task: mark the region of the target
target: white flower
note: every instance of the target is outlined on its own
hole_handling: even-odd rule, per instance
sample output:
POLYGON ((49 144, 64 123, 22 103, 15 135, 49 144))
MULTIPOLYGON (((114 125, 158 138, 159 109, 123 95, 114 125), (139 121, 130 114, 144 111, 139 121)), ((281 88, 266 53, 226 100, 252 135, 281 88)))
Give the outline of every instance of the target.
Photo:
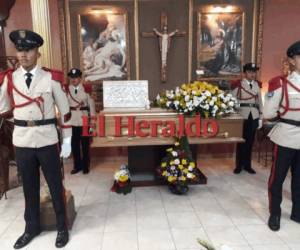
POLYGON ((223 103, 222 102, 221 107, 225 109, 226 107, 227 109, 227 105, 223 103))
POLYGON ((167 101, 166 104, 167 107, 170 107, 171 103, 171 101, 167 101))
POLYGON ((217 97, 215 96, 213 96, 212 99, 215 103, 217 101, 217 97))
POLYGON ((188 109, 185 108, 184 111, 185 113, 188 112, 188 109))
POLYGON ((189 108, 193 106, 193 101, 191 99, 190 101, 186 103, 187 107, 189 108))
POLYGON ((183 91, 183 95, 185 95, 186 97, 187 93, 186 91, 185 91, 183 91))
POLYGON ((200 103, 198 99, 194 99, 193 101, 193 105, 196 106, 198 106, 200 103))
POLYGON ((187 176, 187 178, 192 178, 194 176, 190 173, 188 173, 187 176))
POLYGON ((204 109, 209 110, 209 105, 207 103, 205 106, 204 104, 204 109))
POLYGON ((160 101, 160 97, 159 93, 156 97, 156 100, 159 101, 160 101))
POLYGON ((208 97, 212 96, 211 95, 211 91, 210 93, 207 89, 204 94, 208 97))
POLYGON ((192 94, 195 95, 196 93, 195 89, 194 91, 193 89, 192 94))
POLYGON ((189 95, 185 95, 185 100, 187 103, 190 99, 190 96, 189 95))
POLYGON ((170 168, 171 170, 175 170, 177 168, 175 166, 171 166, 170 168))
POLYGON ((177 100, 175 102, 174 100, 174 105, 177 106, 181 103, 177 100))
POLYGON ((180 160, 179 159, 175 159, 174 162, 177 166, 178 165, 180 164, 180 160))
POLYGON ((234 105, 234 102, 232 101, 231 101, 227 104, 231 107, 235 106, 234 105))
POLYGON ((179 154, 175 151, 172 151, 172 155, 175 157, 179 156, 177 155, 179 154))
POLYGON ((213 106, 214 105, 214 101, 212 99, 209 103, 210 106, 213 106))
POLYGON ((216 104, 213 108, 214 111, 217 111, 219 108, 216 104))
POLYGON ((127 171, 125 170, 121 170, 119 171, 121 176, 123 175, 127 175, 127 171))
POLYGON ((114 178, 116 180, 118 180, 120 176, 120 175, 119 171, 115 173, 114 178))
POLYGON ((189 171, 193 171, 193 167, 191 166, 189 166, 188 169, 189 171))

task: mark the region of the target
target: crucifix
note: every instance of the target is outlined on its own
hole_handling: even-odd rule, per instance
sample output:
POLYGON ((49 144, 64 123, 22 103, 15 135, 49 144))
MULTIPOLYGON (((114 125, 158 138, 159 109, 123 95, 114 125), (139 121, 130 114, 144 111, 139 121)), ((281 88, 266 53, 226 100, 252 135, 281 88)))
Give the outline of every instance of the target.
POLYGON ((161 80, 164 84, 166 82, 167 70, 167 56, 170 46, 172 37, 178 37, 186 35, 186 32, 184 31, 181 32, 177 29, 169 33, 168 34, 168 29, 167 16, 165 12, 161 12, 161 31, 159 31, 155 28, 154 27, 152 32, 142 32, 142 36, 147 38, 150 37, 158 37, 159 39, 159 45, 161 56, 161 80))

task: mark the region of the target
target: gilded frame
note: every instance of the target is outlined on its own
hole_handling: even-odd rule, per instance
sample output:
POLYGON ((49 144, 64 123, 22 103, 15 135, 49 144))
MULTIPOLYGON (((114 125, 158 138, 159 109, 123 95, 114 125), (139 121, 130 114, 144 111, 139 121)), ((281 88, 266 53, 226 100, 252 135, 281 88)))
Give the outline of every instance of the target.
MULTIPOLYGON (((129 29, 128 24, 129 26, 128 19, 128 15, 126 11, 120 11, 122 10, 118 11, 114 11, 111 13, 104 13, 104 15, 118 15, 123 17, 124 18, 125 30, 125 39, 126 45, 125 49, 126 65, 126 74, 124 77, 120 78, 111 78, 109 79, 122 80, 127 80, 131 79, 130 74, 130 56, 129 49, 130 51, 129 40, 129 29)), ((81 26, 82 28, 81 21, 81 16, 86 15, 93 15, 93 13, 87 12, 83 13, 78 14, 77 19, 77 27, 78 43, 80 59, 80 66, 83 70, 83 60, 82 56, 83 50, 83 44, 81 32, 81 26)), ((104 78, 93 81, 91 81, 97 83, 107 79, 104 78)), ((96 7, 102 8, 104 6, 98 6, 96 7)), ((105 10, 109 10, 106 5, 105 10)))
POLYGON ((201 57, 201 45, 200 38, 202 34, 201 25, 201 19, 203 15, 224 15, 224 14, 228 15, 232 14, 233 15, 241 15, 242 19, 242 23, 241 25, 242 29, 241 44, 242 50, 241 48, 240 65, 240 72, 237 74, 226 75, 206 76, 197 75, 197 79, 200 80, 208 80, 212 81, 221 80, 228 80, 238 78, 241 76, 242 72, 242 66, 244 62, 245 46, 245 29, 246 25, 245 18, 245 12, 243 11, 238 11, 240 10, 229 12, 224 13, 222 12, 211 12, 199 10, 198 12, 197 10, 197 40, 196 44, 197 62, 197 70, 201 68, 201 62, 202 64, 201 57))

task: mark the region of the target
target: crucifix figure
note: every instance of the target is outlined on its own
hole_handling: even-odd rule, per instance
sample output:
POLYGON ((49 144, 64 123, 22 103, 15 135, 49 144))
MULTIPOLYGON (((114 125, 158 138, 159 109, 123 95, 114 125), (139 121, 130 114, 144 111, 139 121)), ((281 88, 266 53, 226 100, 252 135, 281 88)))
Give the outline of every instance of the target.
POLYGON ((171 42, 171 38, 174 36, 176 37, 185 35, 187 33, 185 32, 181 32, 177 29, 169 33, 168 34, 167 16, 164 12, 161 15, 161 32, 159 31, 155 28, 153 28, 153 32, 142 32, 142 36, 145 37, 158 37, 159 39, 159 46, 161 55, 161 80, 162 82, 166 82, 167 70, 167 57, 171 42))

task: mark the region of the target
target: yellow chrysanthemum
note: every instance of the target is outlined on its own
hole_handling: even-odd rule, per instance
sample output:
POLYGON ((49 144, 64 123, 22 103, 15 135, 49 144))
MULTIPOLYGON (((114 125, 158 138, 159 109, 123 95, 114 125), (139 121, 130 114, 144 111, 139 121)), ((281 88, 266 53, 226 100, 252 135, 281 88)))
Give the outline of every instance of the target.
POLYGON ((194 162, 190 162, 190 164, 188 164, 192 167, 195 167, 195 163, 194 162))
POLYGON ((186 177, 184 176, 182 176, 178 178, 180 179, 178 180, 182 181, 186 181, 186 177))
POLYGON ((167 166, 167 163, 166 162, 162 162, 161 164, 161 168, 162 166, 163 168, 167 166))
POLYGON ((169 176, 168 179, 169 182, 173 182, 176 181, 177 177, 173 176, 169 176))
POLYGON ((119 181, 122 182, 126 182, 128 179, 128 175, 123 175, 119 177, 119 181))
POLYGON ((181 170, 184 168, 183 165, 180 164, 179 166, 178 164, 178 168, 181 170))
POLYGON ((162 176, 166 176, 167 175, 167 171, 163 171, 162 176))
POLYGON ((183 165, 187 164, 187 160, 186 159, 182 159, 182 161, 181 161, 183 165))

